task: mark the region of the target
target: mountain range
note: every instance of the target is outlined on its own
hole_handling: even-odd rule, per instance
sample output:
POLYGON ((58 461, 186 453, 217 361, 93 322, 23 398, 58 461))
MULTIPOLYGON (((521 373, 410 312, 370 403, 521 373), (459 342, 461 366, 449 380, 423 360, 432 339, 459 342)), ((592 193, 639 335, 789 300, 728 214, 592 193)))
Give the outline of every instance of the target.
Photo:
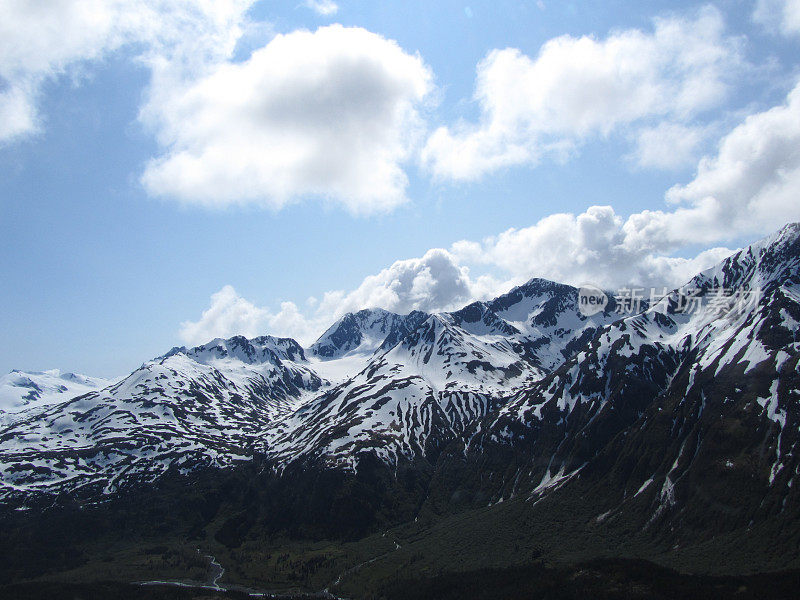
MULTIPOLYGON (((795 451, 800 438, 800 224, 793 224, 739 251, 678 289, 648 299, 629 312, 611 292, 604 308, 588 316, 581 308, 578 288, 537 278, 493 300, 473 303, 455 312, 398 314, 372 308, 343 316, 307 349, 291 339, 271 337, 216 339, 195 348, 177 347, 114 382, 67 374, 11 372, 0 384, 3 426, 0 430, 0 503, 23 516, 55 505, 110 508, 132 496, 181 497, 173 482, 189 482, 216 499, 191 523, 194 533, 230 550, 255 547, 262 538, 365 540, 393 528, 414 527, 419 556, 450 539, 442 524, 459 522, 463 538, 482 548, 476 537, 491 525, 503 541, 527 548, 517 562, 631 555, 681 569, 765 571, 800 567, 800 452, 795 451), (521 532, 511 522, 526 523, 521 532)), ((464 550, 463 565, 483 565, 480 549, 464 550)), ((398 545, 391 559, 417 569, 398 545)), ((357 579, 377 566, 350 573, 357 579)))
POLYGON ((14 370, 0 378, 0 423, 7 424, 22 418, 29 411, 70 399, 88 392, 102 389, 112 383, 109 379, 88 376, 70 372, 62 372, 57 369, 45 371, 27 371, 14 370))
POLYGON ((262 453, 281 468, 289 463, 306 462, 356 471, 361 455, 372 454, 395 466, 400 460, 424 459, 463 435, 482 418, 500 409, 515 392, 529 388, 571 355, 602 326, 617 316, 610 309, 587 318, 578 311, 576 288, 535 279, 490 302, 476 302, 454 313, 398 315, 378 308, 345 315, 306 350, 292 339, 270 337, 217 339, 195 348, 176 347, 115 383, 62 402, 51 399, 41 410, 19 414, 13 424, 0 432, 0 498, 29 500, 32 494, 79 492, 83 495, 110 493, 132 483, 151 482, 171 467, 187 472, 202 466, 228 466, 262 453))

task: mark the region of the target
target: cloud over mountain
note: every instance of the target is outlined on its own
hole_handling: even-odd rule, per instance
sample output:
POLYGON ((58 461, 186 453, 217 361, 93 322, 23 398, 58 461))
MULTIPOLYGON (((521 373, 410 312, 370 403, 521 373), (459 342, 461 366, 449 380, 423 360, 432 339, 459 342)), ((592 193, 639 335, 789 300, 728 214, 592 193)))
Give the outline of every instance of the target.
POLYGON ((306 344, 310 343, 337 318, 348 312, 354 312, 365 307, 378 307, 399 313, 407 313, 417 309, 432 312, 453 309, 469 302, 475 296, 477 283, 471 280, 467 269, 457 264, 452 254, 442 249, 432 249, 422 257, 397 261, 377 274, 367 276, 355 289, 327 291, 320 300, 312 299, 304 312, 293 302, 283 302, 278 313, 258 306, 239 295, 232 286, 227 285, 211 296, 210 306, 197 321, 187 321, 181 324, 180 336, 188 344, 201 344, 215 337, 228 337, 239 334, 253 337, 266 332, 293 337, 306 344))
POLYGON ((800 193, 800 82, 788 95, 785 103, 749 116, 721 139, 716 155, 704 158, 699 164, 695 178, 686 185, 676 185, 667 192, 667 200, 679 207, 671 212, 645 212, 634 227, 652 237, 656 230, 666 243, 676 244, 718 241, 739 233, 763 232, 798 218, 798 197, 800 193))

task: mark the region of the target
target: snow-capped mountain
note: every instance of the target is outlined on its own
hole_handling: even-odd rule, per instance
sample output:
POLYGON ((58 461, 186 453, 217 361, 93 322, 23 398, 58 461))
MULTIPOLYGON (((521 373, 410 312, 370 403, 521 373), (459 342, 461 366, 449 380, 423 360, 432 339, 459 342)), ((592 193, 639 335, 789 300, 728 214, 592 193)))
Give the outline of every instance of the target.
POLYGON ((670 518, 714 518, 731 527, 739 527, 756 514, 798 505, 794 479, 800 471, 800 458, 794 450, 800 438, 800 342, 800 225, 790 225, 774 235, 737 253, 641 313, 605 326, 580 352, 535 384, 517 394, 484 424, 484 428, 468 443, 474 461, 493 461, 485 488, 498 498, 542 494, 584 476, 596 482, 598 497, 609 496, 616 499, 603 519, 624 518, 635 505, 651 525, 670 518), (689 289, 701 301, 695 311, 684 310, 689 289))
POLYGON ((365 453, 375 453, 388 463, 419 457, 433 458, 443 446, 459 438, 470 426, 498 408, 512 393, 541 378, 579 340, 616 316, 609 311, 588 319, 578 313, 575 288, 535 280, 489 303, 474 303, 455 313, 431 315, 416 311, 404 316, 375 308, 344 316, 306 351, 293 340, 270 337, 217 339, 196 348, 177 348, 146 364, 117 385, 28 419, 0 433, 0 478, 12 496, 40 490, 111 491, 128 483, 153 480, 171 466, 184 470, 210 465, 225 466, 258 452, 281 464, 322 460, 324 464, 355 469, 365 453))
POLYGON ((9 424, 32 410, 67 400, 76 396, 101 389, 111 384, 111 380, 52 369, 47 371, 29 372, 14 370, 0 378, 0 424, 9 424))
POLYGON ((456 484, 496 500, 517 495, 540 496, 579 480, 617 481, 624 502, 647 501, 652 519, 662 518, 694 493, 690 484, 711 468, 761 481, 765 489, 794 494, 794 476, 800 469, 794 451, 800 421, 797 340, 800 323, 800 227, 793 225, 739 252, 636 315, 615 314, 614 302, 590 318, 580 314, 576 288, 536 278, 492 301, 473 303, 454 313, 399 315, 381 310, 366 310, 344 316, 305 351, 294 340, 269 337, 218 339, 193 349, 177 348, 146 364, 118 384, 48 408, 0 431, 0 493, 7 499, 54 492, 107 493, 157 478, 170 469, 188 473, 200 467, 226 467, 259 455, 278 475, 303 469, 357 473, 364 460, 395 473, 400 465, 425 464, 444 490, 456 484), (721 288, 756 298, 749 304, 734 306, 738 296, 719 296, 721 288), (687 289, 701 302, 698 311, 684 310, 687 289), (734 442, 711 443, 741 430, 734 442))
POLYGON ((365 309, 355 313, 348 313, 331 326, 309 349, 309 354, 329 360, 340 358, 350 355, 370 355, 377 351, 391 348, 429 315, 416 310, 408 315, 400 315, 381 309, 365 309))
POLYGON ((587 318, 578 311, 576 288, 533 279, 490 303, 475 302, 456 312, 433 315, 414 313, 402 318, 380 311, 373 322, 363 310, 358 319, 342 319, 346 323, 400 323, 399 327, 381 327, 388 337, 382 343, 366 346, 377 349, 360 372, 302 407, 268 432, 266 452, 282 465, 297 459, 356 469, 361 457, 370 453, 395 466, 401 459, 434 458, 445 445, 460 438, 469 427, 504 404, 510 395, 540 379, 582 339, 596 330, 598 326, 617 318, 610 309, 587 318), (409 329, 394 343, 397 330, 409 329))
POLYGON ((273 417, 290 409, 295 401, 306 391, 314 392, 328 382, 320 378, 310 367, 303 348, 293 339, 262 336, 249 340, 240 335, 226 340, 219 338, 200 346, 190 349, 184 347, 174 348, 162 358, 180 355, 202 365, 214 368, 222 374, 232 387, 256 403, 266 402, 274 411, 273 417))
POLYGON ((110 387, 49 408, 0 431, 0 470, 4 493, 17 497, 42 490, 79 492, 88 495, 111 492, 128 484, 153 480, 172 467, 183 472, 203 466, 225 466, 252 457, 252 448, 262 429, 292 410, 304 393, 317 391, 324 383, 308 366, 303 349, 295 341, 266 336, 248 340, 239 336, 226 340, 217 339, 193 349, 175 348, 163 356, 146 363, 128 377, 110 387))
POLYGON ((425 456, 461 434, 467 426, 486 415, 504 397, 504 391, 536 379, 540 374, 516 353, 513 344, 497 333, 486 331, 484 336, 470 334, 456 325, 451 315, 430 315, 391 349, 376 354, 358 374, 313 400, 270 431, 269 450, 281 463, 301 457, 323 457, 330 462, 355 468, 362 452, 372 452, 393 464, 401 457, 425 456))

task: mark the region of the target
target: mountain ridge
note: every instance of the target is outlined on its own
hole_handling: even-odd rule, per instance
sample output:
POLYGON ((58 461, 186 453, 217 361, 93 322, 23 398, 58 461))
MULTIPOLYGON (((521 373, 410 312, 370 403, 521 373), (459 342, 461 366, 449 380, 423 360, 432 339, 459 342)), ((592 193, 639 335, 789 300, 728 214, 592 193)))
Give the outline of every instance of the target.
MULTIPOLYGON (((398 571, 425 579, 448 569, 458 573, 492 565, 577 564, 610 556, 647 560, 682 571, 724 574, 800 569, 800 451, 800 226, 793 224, 737 252, 631 315, 616 297, 590 318, 580 313, 577 288, 536 278, 491 301, 475 302, 451 313, 396 315, 387 311, 361 311, 360 318, 344 316, 324 334, 321 355, 283 337, 216 339, 195 348, 176 348, 108 387, 25 415, 0 431, 0 536, 26 560, 10 554, 3 560, 28 578, 42 575, 36 562, 49 555, 59 574, 75 567, 65 557, 87 552, 100 565, 117 535, 146 539, 143 562, 157 561, 151 551, 179 539, 218 557, 231 580, 257 586, 287 572, 308 591, 366 597, 370 584, 392 582, 398 571), (42 543, 58 531, 53 551, 42 543)), ((128 565, 130 547, 115 564, 128 565)))
POLYGON ((770 506, 796 507, 794 476, 800 468, 793 450, 800 421, 797 332, 800 321, 800 226, 793 224, 739 251, 636 314, 619 314, 613 297, 604 311, 588 317, 580 314, 576 288, 536 278, 491 301, 472 303, 453 313, 399 315, 368 309, 342 317, 307 350, 289 338, 217 339, 194 348, 177 347, 112 386, 55 406, 0 431, 0 496, 6 504, 29 500, 33 495, 76 494, 87 499, 154 482, 173 469, 185 474, 263 461, 281 489, 301 488, 317 477, 333 477, 338 494, 349 494, 349 482, 366 477, 388 482, 385 491, 372 490, 371 506, 384 506, 401 484, 398 473, 414 473, 413 480, 429 491, 416 499, 418 510, 446 511, 454 503, 476 506, 523 498, 537 503, 552 495, 592 485, 605 504, 602 523, 637 521, 644 529, 701 528, 698 505, 730 531, 741 529, 745 513, 769 521, 770 514, 751 510, 756 497, 770 506), (741 489, 742 502, 726 499, 716 482, 727 478, 741 489), (759 293, 751 305, 734 310, 734 290, 759 293), (684 310, 688 289, 702 302, 695 313, 684 310), (710 484, 702 484, 702 472, 714 474, 710 484), (719 288, 730 288, 731 295, 719 297, 719 288))

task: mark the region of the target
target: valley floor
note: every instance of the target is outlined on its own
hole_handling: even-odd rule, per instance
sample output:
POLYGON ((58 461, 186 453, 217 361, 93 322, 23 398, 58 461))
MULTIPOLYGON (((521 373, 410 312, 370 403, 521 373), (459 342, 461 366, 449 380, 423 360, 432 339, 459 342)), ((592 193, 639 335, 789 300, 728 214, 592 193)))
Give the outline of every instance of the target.
MULTIPOLYGON (((347 597, 371 600, 564 600, 604 599, 609 600, 789 600, 795 598, 800 580, 800 572, 796 571, 738 577, 712 577, 681 574, 644 561, 606 560, 555 569, 534 565, 504 569, 485 569, 463 573, 443 572, 435 576, 422 579, 403 579, 400 573, 397 580, 383 585, 373 591, 347 597)), ((323 593, 301 594, 264 593, 171 586, 145 586, 115 582, 75 583, 55 582, 33 582, 0 587, 0 596, 12 600, 108 600, 231 600, 264 597, 286 600, 334 599, 340 597, 323 593)))
POLYGON ((664 550, 623 530, 586 530, 587 518, 578 505, 554 497, 563 507, 562 519, 557 512, 546 521, 531 511, 530 503, 518 501, 446 515, 421 515, 419 519, 355 540, 296 540, 284 536, 252 535, 227 545, 219 541, 226 514, 211 520, 201 532, 187 533, 161 531, 119 511, 111 513, 117 524, 80 516, 67 524, 63 513, 50 516, 62 522, 64 529, 43 522, 32 529, 5 520, 0 551, 1 598, 17 600, 104 600, 108 599, 201 600, 265 597, 295 600, 315 598, 361 600, 492 600, 559 599, 768 600, 795 599, 800 585, 800 569, 792 563, 778 572, 757 573, 759 543, 767 543, 770 532, 748 531, 748 539, 729 535, 687 550, 664 550), (741 563, 748 548, 738 554, 730 549, 751 544, 752 569, 741 563), (170 582, 174 585, 139 585, 146 581, 170 582), (98 530, 84 536, 78 532, 93 528, 98 530), (24 569, 14 570, 15 556, 24 569), (44 530, 52 531, 48 540, 41 534, 44 530))

